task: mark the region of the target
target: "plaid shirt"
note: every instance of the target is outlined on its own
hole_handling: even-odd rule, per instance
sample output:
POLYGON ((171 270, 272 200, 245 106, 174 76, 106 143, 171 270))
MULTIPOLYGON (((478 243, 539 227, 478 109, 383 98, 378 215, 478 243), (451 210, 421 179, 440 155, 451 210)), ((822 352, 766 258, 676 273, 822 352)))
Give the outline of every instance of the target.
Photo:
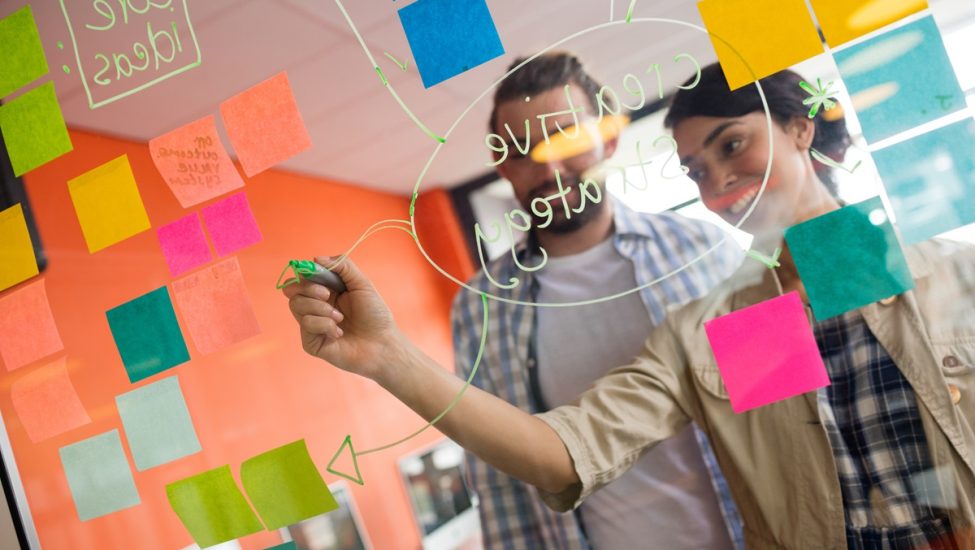
MULTIPOLYGON (((639 293, 654 327, 662 321, 669 310, 701 297, 734 272, 743 260, 741 250, 728 235, 713 225, 670 213, 638 214, 614 199, 615 228, 614 245, 619 253, 633 262, 638 286, 643 287, 639 293)), ((505 284, 514 279, 519 283, 511 289, 498 288, 481 271, 468 285, 496 298, 488 301, 488 337, 481 364, 471 383, 530 413, 541 412, 542 406, 534 370, 535 308, 512 302, 534 303, 538 285, 531 273, 518 269, 510 253, 487 266, 494 280, 505 284)), ((486 548, 523 549, 588 549, 577 515, 555 513, 545 506, 535 489, 500 472, 468 453, 466 463, 469 485, 478 494, 484 544, 486 548)), ((466 379, 470 374, 480 343, 482 311, 481 300, 477 293, 462 289, 455 300, 452 312, 456 373, 466 379)), ((705 435, 695 429, 735 548, 744 548, 740 520, 726 483, 705 435)), ((523 243, 514 253, 522 265, 531 266, 529 246, 523 243)))

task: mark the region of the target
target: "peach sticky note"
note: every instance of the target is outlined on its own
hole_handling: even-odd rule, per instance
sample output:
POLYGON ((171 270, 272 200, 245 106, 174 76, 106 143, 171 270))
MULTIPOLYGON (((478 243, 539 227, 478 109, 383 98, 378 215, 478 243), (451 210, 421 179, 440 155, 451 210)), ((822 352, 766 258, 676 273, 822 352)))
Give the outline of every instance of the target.
POLYGON ((733 90, 823 53, 824 49, 804 0, 704 0, 698 3, 698 8, 710 36, 712 44, 728 81, 729 87, 733 90))
POLYGON ((262 235, 251 210, 246 194, 242 192, 230 196, 225 199, 203 208, 201 212, 207 230, 213 242, 219 256, 224 256, 263 240, 262 235))
POLYGON ((251 177, 311 147, 311 140, 300 114, 286 72, 281 73, 223 102, 219 108, 232 145, 246 175, 251 177))
POLYGON ((89 423, 90 418, 79 398, 69 376, 65 358, 61 358, 53 362, 32 370, 24 376, 14 381, 11 387, 11 400, 21 422, 31 441, 36 443, 89 423))
POLYGON ((811 0, 812 6, 827 42, 830 47, 835 47, 928 8, 927 0, 811 0))
POLYGON ((245 185, 223 146, 217 133, 214 115, 209 115, 194 122, 190 123, 149 141, 150 154, 158 170, 182 206, 187 208, 239 188, 245 185))
POLYGON ((0 356, 8 370, 13 370, 62 350, 63 346, 47 297, 45 283, 42 279, 0 298, 0 356))
POLYGON ((191 338, 199 351, 205 354, 211 353, 260 333, 260 328, 249 298, 240 267, 235 256, 172 283, 175 301, 181 313, 191 338))
POLYGON ((150 228, 150 224, 126 154, 68 181, 68 187, 90 253, 96 252, 150 228))
POLYGON ((18 203, 0 212, 0 292, 38 274, 38 269, 32 244, 21 204, 18 203))
POLYGON ((183 217, 159 228, 157 234, 162 250, 171 274, 177 276, 212 260, 212 255, 203 232, 198 216, 194 213, 183 217))

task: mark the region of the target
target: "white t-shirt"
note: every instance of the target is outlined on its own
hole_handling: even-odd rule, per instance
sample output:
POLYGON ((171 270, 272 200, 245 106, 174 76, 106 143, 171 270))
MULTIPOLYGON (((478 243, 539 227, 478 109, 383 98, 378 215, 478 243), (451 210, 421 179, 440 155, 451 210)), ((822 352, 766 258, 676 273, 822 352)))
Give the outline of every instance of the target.
MULTIPOLYGON (((641 548, 686 548, 729 549, 733 547, 710 477, 692 428, 688 426, 683 432, 653 448, 619 479, 590 496, 581 506, 585 526, 594 550, 641 548)), ((627 364, 640 353, 652 328, 647 311, 638 292, 616 299, 574 307, 538 307, 537 378, 542 395, 549 407, 570 403, 611 368, 627 364)), ((591 300, 633 289, 637 286, 632 263, 616 251, 611 238, 575 256, 550 257, 546 266, 536 274, 539 284, 538 303, 561 303, 591 300)))

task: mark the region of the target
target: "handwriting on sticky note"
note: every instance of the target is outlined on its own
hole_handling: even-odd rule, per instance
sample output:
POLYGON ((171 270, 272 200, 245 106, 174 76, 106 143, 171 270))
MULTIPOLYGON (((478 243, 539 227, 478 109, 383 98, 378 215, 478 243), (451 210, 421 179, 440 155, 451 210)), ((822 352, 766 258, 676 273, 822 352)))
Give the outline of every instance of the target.
POLYGON ((201 447, 177 377, 173 376, 117 396, 116 403, 137 470, 141 471, 174 461, 201 451, 201 447))
POLYGON ((26 375, 16 379, 11 386, 11 400, 20 422, 32 442, 37 443, 89 423, 90 418, 79 398, 69 376, 66 359, 62 357, 50 363, 29 371, 26 375))
POLYGON ((0 298, 0 357, 8 370, 13 370, 63 350, 63 344, 48 300, 45 283, 43 279, 25 286, 0 298))
POLYGON ((194 540, 201 547, 208 547, 264 530, 263 526, 237 486, 228 464, 167 485, 166 492, 170 505, 194 540))
POLYGON ((79 518, 84 521, 98 517, 140 504, 141 500, 135 485, 131 470, 125 455, 118 430, 112 430, 61 448, 59 452, 62 464, 79 518))
POLYGON ((0 212, 0 292, 38 274, 38 270, 32 242, 29 233, 21 204, 18 203, 0 212))
POLYGON ((150 228, 150 223, 131 169, 127 155, 123 155, 68 181, 68 187, 89 251, 93 253, 126 239, 150 228))

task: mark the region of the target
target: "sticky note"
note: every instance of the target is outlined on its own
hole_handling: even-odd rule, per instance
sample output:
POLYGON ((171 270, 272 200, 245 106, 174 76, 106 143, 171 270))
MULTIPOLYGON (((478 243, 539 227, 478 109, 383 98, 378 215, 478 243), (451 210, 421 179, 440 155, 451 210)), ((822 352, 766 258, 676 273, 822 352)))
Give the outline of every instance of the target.
POLYGON ((18 203, 0 212, 0 292, 38 274, 39 273, 33 246, 21 204, 18 203))
POLYGON ((161 287, 146 294, 112 309, 106 313, 112 334, 129 378, 133 383, 158 373, 189 360, 189 355, 177 322, 170 297, 165 287, 161 287))
POLYGON ((175 277, 210 261, 213 257, 209 247, 198 216, 194 213, 183 217, 159 228, 157 234, 169 271, 175 277))
POLYGON ((65 357, 62 357, 50 363, 31 370, 25 375, 15 380, 11 387, 11 401, 25 431, 32 442, 37 443, 89 423, 90 419, 70 379, 65 357))
POLYGON ((419 0, 397 11, 425 88, 429 88, 441 82, 467 71, 504 54, 505 52, 492 16, 485 0, 469 0, 462 2, 451 0, 419 0))
POLYGON ((966 106, 965 98, 946 52, 940 33, 933 18, 929 16, 834 53, 838 68, 850 94, 853 105, 867 141, 873 143, 960 110, 966 106))
POLYGON ((0 127, 15 175, 19 176, 71 151, 73 146, 65 124, 52 82, 47 82, 19 96, 0 107, 0 127))
POLYGON ((266 550, 298 550, 297 544, 293 541, 289 541, 284 543, 267 548, 266 550))
POLYGON ((304 440, 299 440, 245 460, 241 467, 241 481, 248 497, 263 520, 268 529, 277 529, 337 509, 338 505, 311 458, 304 440))
POLYGON ((244 183, 223 146, 217 132, 214 115, 209 115, 149 141, 150 154, 158 170, 182 206, 187 208, 242 187, 244 183))
POLYGON ((42 279, 10 293, 0 298, 0 357, 8 370, 13 370, 63 350, 63 344, 51 310, 46 291, 45 281, 42 279))
POLYGON ((250 301, 237 258, 233 257, 203 269, 173 283, 174 300, 179 308, 190 336, 200 353, 209 354, 260 333, 260 327, 250 301))
POLYGON ((880 198, 875 197, 859 203, 850 205, 789 228, 785 231, 785 237, 816 318, 824 320, 888 297, 900 294, 914 288, 914 282, 902 250, 880 198))
POLYGON ((117 396, 116 403, 137 470, 141 471, 197 453, 201 450, 194 426, 177 377, 172 376, 117 396))
POLYGON ((824 49, 815 26, 803 0, 703 0, 697 6, 731 90, 736 89, 823 53, 824 49))
POLYGON ((225 256, 262 240, 262 235, 250 207, 246 194, 242 192, 230 196, 220 201, 203 208, 201 212, 207 231, 219 256, 225 256))
POLYGON ((89 251, 93 253, 130 237, 150 228, 150 224, 126 154, 117 158, 68 181, 69 190, 89 251))
POLYGON ((197 544, 203 548, 238 538, 264 530, 263 526, 237 486, 231 473, 229 466, 225 465, 167 485, 166 492, 170 505, 197 544))
POLYGON ((705 330, 734 412, 740 413, 827 386, 829 379, 802 301, 796 291, 736 311, 705 323, 705 330))
POLYGON ((129 465, 123 450, 118 430, 112 430, 60 448, 60 458, 79 517, 83 521, 98 517, 140 504, 140 500, 129 465))
POLYGON ((834 48, 859 37, 925 9, 929 6, 926 0, 811 0, 814 12, 829 46, 834 48))
POLYGON ((0 97, 3 97, 35 80, 48 72, 48 67, 30 4, 0 20, 0 97))
POLYGON ((311 140, 299 111, 286 72, 281 73, 223 102, 220 106, 221 115, 232 145, 246 175, 251 177, 311 147, 311 140))
POLYGON ((896 223, 906 244, 912 244, 926 240, 944 232, 975 222, 975 121, 967 119, 874 152, 873 156, 896 217, 896 223))

